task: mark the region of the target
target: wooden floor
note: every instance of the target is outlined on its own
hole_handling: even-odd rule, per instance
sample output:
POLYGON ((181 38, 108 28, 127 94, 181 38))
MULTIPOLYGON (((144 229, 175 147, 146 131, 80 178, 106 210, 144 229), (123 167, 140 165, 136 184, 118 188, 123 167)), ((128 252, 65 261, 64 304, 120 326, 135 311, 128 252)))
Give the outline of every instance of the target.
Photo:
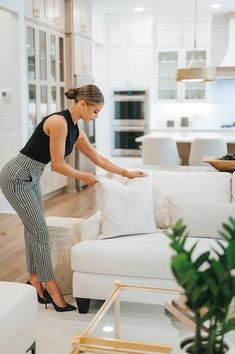
MULTIPOLYGON (((0 280, 25 282, 27 278, 25 255, 24 236, 22 223, 17 215, 11 214, 0 214, 0 280)), ((50 199, 46 200, 44 204, 45 216, 81 217, 82 218, 86 218, 94 213, 98 209, 96 187, 88 187, 84 191, 76 193, 74 192, 63 193, 50 199)))

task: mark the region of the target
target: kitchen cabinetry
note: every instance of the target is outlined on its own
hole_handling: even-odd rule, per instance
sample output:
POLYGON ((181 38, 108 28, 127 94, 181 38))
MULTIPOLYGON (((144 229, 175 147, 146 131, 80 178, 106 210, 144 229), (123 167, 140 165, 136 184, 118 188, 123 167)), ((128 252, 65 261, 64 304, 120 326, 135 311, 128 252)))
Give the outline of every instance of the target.
POLYGON ((25 16, 26 18, 35 22, 40 23, 44 25, 54 27, 59 30, 64 31, 65 27, 65 17, 64 0, 25 0, 25 16))
POLYGON ((150 69, 152 65, 152 50, 149 48, 133 48, 132 50, 125 48, 119 49, 113 48, 109 50, 109 83, 111 87, 149 87, 151 80, 151 71, 150 69))
MULTIPOLYGON (((176 80, 176 75, 178 67, 187 67, 191 59, 192 55, 192 50, 173 50, 158 50, 157 53, 157 100, 178 101, 201 101, 206 99, 206 85, 204 82, 184 83, 178 83, 176 80)), ((201 66, 205 66, 208 61, 208 52, 207 48, 202 50, 198 50, 198 59, 201 66)))
POLYGON ((108 42, 109 46, 113 47, 136 46, 148 46, 152 45, 152 23, 150 19, 142 19, 144 20, 138 19, 139 20, 128 19, 130 20, 122 21, 123 20, 108 22, 108 42))
POLYGON ((92 56, 92 47, 91 40, 82 38, 80 36, 76 35, 74 37, 74 53, 75 57, 74 64, 75 73, 78 74, 87 75, 91 76, 92 74, 92 64, 91 60, 92 56))
POLYGON ((113 88, 118 87, 125 87, 129 88, 140 87, 150 87, 152 82, 152 75, 151 75, 153 66, 152 63, 152 19, 148 16, 137 18, 117 16, 110 16, 108 23, 108 41, 109 49, 108 53, 109 61, 109 86, 113 88))
MULTIPOLYGON (((156 43, 155 43, 157 47, 171 47, 169 48, 176 47, 193 47, 194 31, 194 21, 177 21, 173 22, 169 21, 170 22, 160 22, 156 24, 156 43)), ((197 42, 199 47, 206 46, 211 46, 211 19, 207 20, 198 20, 197 25, 197 42)))
POLYGON ((25 16, 30 19, 41 22, 46 23, 47 19, 46 12, 46 0, 25 0, 24 5, 25 3, 25 16))
MULTIPOLYGON (((29 118, 28 135, 30 136, 33 132, 36 126, 41 120, 42 118, 51 113, 64 109, 65 75, 65 70, 64 36, 62 33, 51 30, 37 24, 26 22, 27 48, 27 62, 29 113, 29 118)), ((42 179, 43 193, 47 194, 65 186, 67 177, 63 178, 57 174, 56 175, 50 171, 50 167, 47 166, 42 179)))
POLYGON ((83 35, 84 36, 91 37, 91 23, 92 19, 91 18, 92 14, 91 10, 91 6, 89 2, 81 1, 76 0, 78 1, 74 1, 73 15, 74 31, 77 34, 83 35))
POLYGON ((92 51, 91 28, 91 5, 90 1, 80 0, 75 0, 73 4, 73 21, 74 43, 74 72, 77 76, 81 75, 92 76, 92 51))
POLYGON ((40 180, 40 181, 42 192, 43 195, 47 195, 51 193, 55 192, 60 189, 67 186, 68 184, 68 177, 62 175, 58 173, 51 170, 51 167, 50 162, 45 168, 42 176, 40 180))
POLYGON ((158 63, 158 81, 157 85, 158 99, 163 100, 176 100, 178 97, 178 85, 175 79, 176 74, 179 64, 179 54, 176 50, 174 51, 160 51, 157 53, 158 63))
MULTIPOLYGON (((176 21, 174 22, 161 22, 156 24, 156 44, 157 48, 156 55, 156 67, 157 81, 156 85, 157 97, 158 100, 177 101, 202 101, 207 99, 208 90, 207 89, 205 83, 200 82, 190 83, 180 83, 176 82, 176 77, 177 69, 187 67, 192 56, 192 52, 194 32, 194 21, 176 21)), ((210 54, 211 32, 211 21, 209 20, 199 20, 197 26, 198 60, 198 65, 203 66, 210 65, 210 54)))
POLYGON ((47 5, 47 22, 50 26, 55 27, 64 31, 65 27, 65 7, 64 0, 48 0, 46 1, 47 5))

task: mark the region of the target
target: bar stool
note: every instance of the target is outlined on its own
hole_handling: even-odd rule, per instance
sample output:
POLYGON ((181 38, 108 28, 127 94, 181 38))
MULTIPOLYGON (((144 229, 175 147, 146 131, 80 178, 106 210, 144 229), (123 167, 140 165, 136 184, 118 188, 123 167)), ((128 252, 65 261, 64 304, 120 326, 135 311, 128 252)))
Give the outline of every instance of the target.
POLYGON ((147 137, 143 139, 142 148, 142 156, 144 164, 161 165, 181 165, 181 160, 179 156, 177 147, 176 143, 174 139, 170 137, 147 137))
POLYGON ((192 141, 190 150, 189 159, 189 165, 195 166, 206 165, 206 164, 207 163, 203 162, 203 157, 207 156, 222 157, 222 156, 227 154, 227 146, 226 141, 220 138, 197 138, 192 141))

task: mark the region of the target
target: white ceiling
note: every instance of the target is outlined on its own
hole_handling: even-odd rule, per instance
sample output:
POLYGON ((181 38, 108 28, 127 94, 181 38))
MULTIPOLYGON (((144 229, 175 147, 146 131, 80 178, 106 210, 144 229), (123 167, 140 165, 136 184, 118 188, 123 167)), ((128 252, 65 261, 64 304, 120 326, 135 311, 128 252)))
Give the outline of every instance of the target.
MULTIPOLYGON (((195 0, 92 0, 92 2, 96 7, 106 14, 127 14, 134 13, 133 8, 139 6, 145 7, 145 11, 142 13, 153 14, 157 17, 192 16, 194 15, 195 0)), ((198 15, 211 15, 222 14, 235 11, 235 0, 198 0, 198 15), (218 9, 214 9, 209 6, 213 3, 220 3, 222 6, 218 9)))

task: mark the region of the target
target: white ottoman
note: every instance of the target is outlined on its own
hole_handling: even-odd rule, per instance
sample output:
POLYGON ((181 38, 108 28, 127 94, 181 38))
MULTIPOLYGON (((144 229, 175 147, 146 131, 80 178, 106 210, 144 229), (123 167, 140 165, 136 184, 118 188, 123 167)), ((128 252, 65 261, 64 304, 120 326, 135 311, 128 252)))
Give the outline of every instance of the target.
POLYGON ((80 241, 80 224, 84 219, 79 218, 75 218, 59 217, 50 216, 46 218, 47 227, 48 226, 51 254, 53 270, 55 275, 56 280, 60 288, 63 295, 67 295, 72 293, 72 281, 71 258, 70 254, 72 246, 80 241))
POLYGON ((27 351, 36 354, 36 326, 37 304, 37 294, 35 288, 26 284, 0 281, 0 350, 0 354, 25 354, 27 351))

